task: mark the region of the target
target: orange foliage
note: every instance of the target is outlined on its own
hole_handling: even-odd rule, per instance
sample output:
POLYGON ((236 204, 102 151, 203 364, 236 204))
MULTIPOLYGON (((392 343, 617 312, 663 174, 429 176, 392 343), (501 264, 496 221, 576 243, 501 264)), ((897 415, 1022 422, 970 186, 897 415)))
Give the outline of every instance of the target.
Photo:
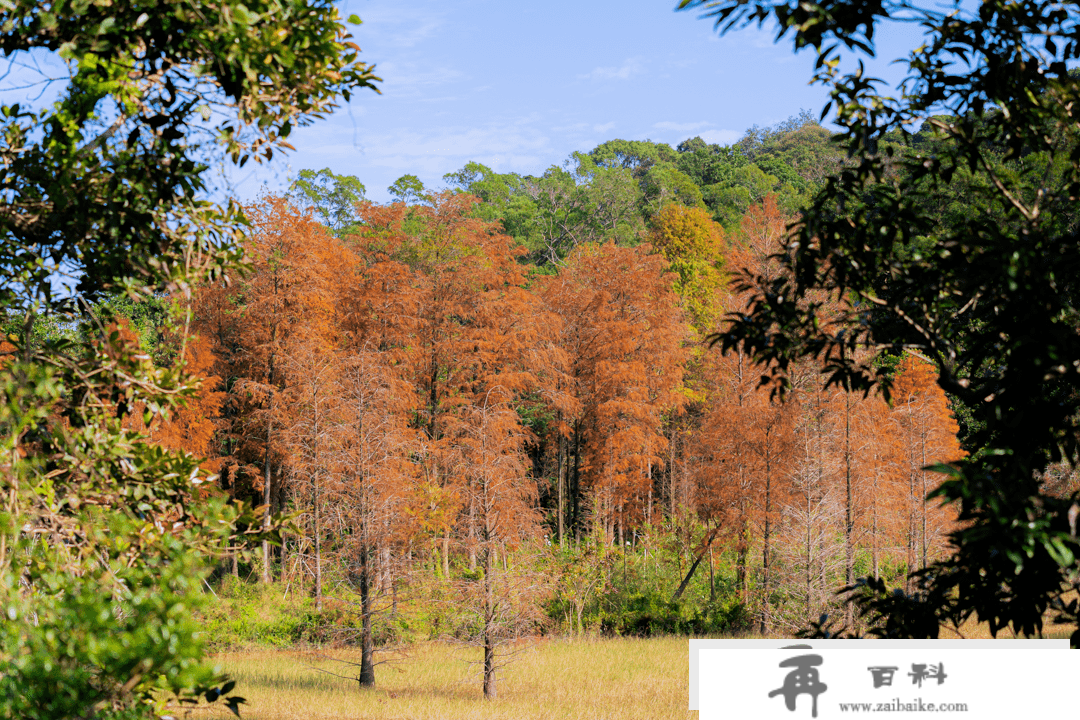
POLYGON ((652 483, 651 471, 663 465, 667 441, 662 431, 665 413, 679 410, 685 401, 681 391, 686 352, 683 342, 688 333, 671 286, 671 276, 662 273, 662 258, 644 253, 643 248, 623 248, 609 244, 576 248, 558 275, 547 279, 541 290, 549 306, 564 319, 562 336, 566 352, 572 360, 571 376, 582 410, 577 422, 583 445, 581 470, 584 487, 593 492, 596 516, 609 526, 617 516, 623 526, 630 519, 641 519, 652 483))
POLYGON ((183 450, 193 455, 204 459, 200 466, 209 473, 218 472, 222 463, 215 442, 216 422, 226 398, 226 393, 218 389, 221 382, 220 378, 212 374, 216 360, 209 341, 194 335, 185 345, 182 360, 188 373, 199 381, 198 393, 173 410, 168 417, 152 424, 149 430, 149 439, 166 448, 183 450))

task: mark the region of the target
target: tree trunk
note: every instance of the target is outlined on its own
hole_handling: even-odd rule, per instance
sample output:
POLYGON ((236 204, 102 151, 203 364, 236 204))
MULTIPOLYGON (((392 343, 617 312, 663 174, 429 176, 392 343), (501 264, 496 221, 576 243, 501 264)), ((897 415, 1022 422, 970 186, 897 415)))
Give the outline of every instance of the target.
MULTIPOLYGON (((564 497, 566 453, 565 451, 566 439, 560 434, 558 438, 558 445, 557 460, 558 464, 557 479, 558 486, 557 493, 557 533, 558 545, 562 549, 565 532, 565 497, 564 497)), ((558 416, 560 426, 562 422, 561 411, 558 416)))
POLYGON ((320 613, 323 607, 322 588, 321 543, 321 534, 319 504, 319 489, 315 474, 312 478, 313 504, 313 537, 315 570, 314 575, 314 586, 315 612, 320 613))
POLYGON ((380 592, 387 594, 389 593, 393 582, 392 556, 390 547, 385 538, 389 536, 389 531, 384 529, 386 533, 383 537, 380 550, 380 562, 379 566, 380 572, 380 578, 379 582, 380 592))
MULTIPOLYGON (((853 506, 852 469, 852 458, 850 441, 851 393, 845 393, 845 462, 846 484, 845 519, 845 582, 847 587, 852 586, 854 581, 853 573, 854 563, 853 532, 854 520, 853 506)), ((854 604, 850 595, 846 603, 846 625, 849 630, 854 627, 854 604)))
POLYGON ((442 569, 444 578, 449 579, 450 575, 449 566, 449 554, 450 532, 449 526, 447 527, 444 532, 442 543, 442 569))
MULTIPOLYGON (((267 420, 267 456, 262 468, 262 503, 266 506, 262 512, 262 530, 270 531, 270 479, 271 473, 270 450, 270 441, 273 429, 273 421, 267 420)), ((264 540, 262 544, 262 582, 268 583, 272 580, 270 574, 270 541, 264 540)))
POLYGON ((714 602, 716 598, 715 576, 714 572, 713 553, 710 543, 709 552, 708 550, 709 558, 710 586, 710 601, 714 602))
POLYGON ((812 546, 812 524, 811 501, 809 488, 805 496, 806 504, 805 559, 806 557, 804 578, 806 599, 805 601, 806 621, 809 625, 812 619, 812 565, 813 561, 812 546))
POLYGON ((748 592, 747 569, 749 549, 746 537, 746 531, 744 527, 737 550, 736 567, 736 583, 740 600, 745 603, 748 598, 748 592))
POLYGON ((373 604, 371 594, 371 573, 370 550, 366 542, 361 545, 360 558, 360 587, 362 618, 361 639, 361 668, 358 680, 361 687, 373 687, 375 683, 373 656, 373 645, 372 626, 373 604))
POLYGON ((574 531, 575 540, 580 541, 580 477, 580 428, 579 423, 575 423, 574 438, 574 454, 573 481, 571 489, 571 497, 572 515, 571 526, 574 531))
POLYGON ((715 528, 706 535, 704 542, 704 546, 689 569, 686 575, 673 595, 671 602, 677 602, 685 591, 689 584, 697 568, 708 552, 719 528, 715 528))
POLYGON ((468 553, 469 569, 471 572, 476 570, 477 563, 476 546, 476 511, 475 506, 470 500, 468 527, 468 553))
MULTIPOLYGON (((924 570, 928 564, 927 518, 927 501, 926 472, 920 469, 921 485, 921 508, 922 562, 921 566, 924 570)), ((925 433, 922 438, 922 449, 921 466, 925 468, 927 464, 926 459, 926 438, 925 433)))
POLYGON ((877 485, 875 481, 874 494, 872 500, 872 531, 872 571, 875 578, 879 577, 878 526, 877 485))
POLYGON ((766 453, 765 493, 764 512, 763 555, 763 613, 760 628, 762 635, 766 632, 769 620, 771 568, 770 555, 771 527, 770 523, 771 505, 771 450, 767 448, 766 453))
POLYGON ((496 628, 494 583, 495 561, 494 555, 495 541, 491 503, 486 482, 483 489, 484 515, 483 541, 484 567, 483 589, 484 595, 484 628, 482 641, 484 650, 483 689, 485 699, 493 699, 497 696, 495 658, 496 628))

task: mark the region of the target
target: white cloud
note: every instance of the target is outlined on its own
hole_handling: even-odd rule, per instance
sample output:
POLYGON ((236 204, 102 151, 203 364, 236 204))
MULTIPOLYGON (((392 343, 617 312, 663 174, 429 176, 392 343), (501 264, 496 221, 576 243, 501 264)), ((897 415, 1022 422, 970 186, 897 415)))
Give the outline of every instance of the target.
MULTIPOLYGON (((460 168, 470 161, 480 162, 498 171, 521 171, 542 167, 552 153, 549 138, 532 127, 533 118, 527 117, 504 123, 494 123, 478 128, 454 127, 437 128, 429 132, 408 131, 364 136, 361 165, 371 168, 383 168, 398 173, 412 173, 427 178, 440 178, 444 174, 460 168)), ((358 148, 342 143, 323 143, 317 149, 309 148, 306 154, 324 156, 329 159, 357 154, 358 148)))
POLYGON ((707 130, 700 133, 700 137, 707 142, 722 145, 728 145, 736 141, 743 136, 743 132, 739 131, 720 129, 715 130, 707 130))
POLYGON ((620 67, 598 67, 586 74, 578 76, 582 79, 595 80, 609 80, 613 79, 622 80, 628 79, 632 76, 638 74, 642 68, 640 61, 635 58, 627 58, 620 67))
POLYGON ((677 134, 680 141, 694 135, 698 135, 707 142, 723 145, 728 145, 742 137, 743 133, 738 131, 715 128, 711 122, 706 121, 684 122, 663 121, 653 124, 654 128, 671 133, 677 134))
POLYGON ((592 126, 592 130, 596 133, 606 133, 613 129, 617 124, 614 122, 608 122, 603 124, 597 124, 592 126))
POLYGON ((377 71, 383 82, 380 87, 384 95, 428 101, 440 101, 448 98, 444 97, 433 97, 432 88, 446 88, 467 77, 461 72, 450 67, 429 67, 414 63, 404 63, 388 62, 378 66, 377 71))
POLYGON ((663 121, 654 124, 653 127, 664 130, 683 133, 709 127, 712 123, 706 121, 682 123, 663 121))
POLYGON ((384 7, 365 9, 361 8, 358 13, 363 21, 363 25, 352 32, 363 46, 366 36, 377 35, 379 45, 386 45, 399 48, 412 48, 436 34, 446 23, 444 13, 404 8, 400 6, 390 8, 384 7))

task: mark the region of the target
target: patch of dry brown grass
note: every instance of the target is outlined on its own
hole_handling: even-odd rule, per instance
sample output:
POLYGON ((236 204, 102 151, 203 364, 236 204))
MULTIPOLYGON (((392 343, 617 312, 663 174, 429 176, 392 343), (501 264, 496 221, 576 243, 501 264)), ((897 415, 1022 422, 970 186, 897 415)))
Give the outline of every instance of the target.
MULTIPOLYGON (((468 663, 479 659, 479 651, 458 648, 440 643, 426 643, 412 647, 409 657, 391 666, 383 665, 376 668, 377 688, 362 691, 356 682, 320 672, 319 667, 343 675, 356 674, 354 668, 299 651, 260 651, 215 655, 216 662, 238 682, 235 692, 248 700, 242 711, 245 720, 353 719, 407 720, 597 720, 611 718, 685 719, 692 716, 687 709, 688 645, 686 638, 619 639, 545 640, 523 647, 499 675, 497 700, 484 701, 476 668, 468 663)), ((191 717, 213 718, 232 717, 225 708, 201 708, 192 711, 191 717)), ((358 663, 357 651, 333 651, 331 656, 358 663)))

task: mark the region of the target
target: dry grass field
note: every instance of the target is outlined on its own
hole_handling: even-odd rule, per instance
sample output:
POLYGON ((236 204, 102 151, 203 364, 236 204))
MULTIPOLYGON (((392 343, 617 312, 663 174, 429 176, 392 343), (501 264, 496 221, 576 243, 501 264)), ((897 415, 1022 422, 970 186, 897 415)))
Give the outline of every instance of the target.
MULTIPOLYGON (((345 663, 360 661, 357 650, 328 651, 264 650, 219 654, 213 659, 238 682, 234 693, 244 696, 248 703, 241 708, 244 720, 606 720, 610 718, 687 719, 697 715, 687 710, 688 639, 670 637, 653 639, 604 638, 542 640, 521 646, 499 676, 498 699, 484 701, 478 671, 479 650, 432 642, 411 646, 407 656, 376 668, 377 688, 362 691, 355 681, 328 673, 354 677, 359 669, 345 663)), ((198 706, 190 710, 170 709, 175 717, 218 719, 232 716, 224 706, 198 706)), ((970 621, 962 630, 966 638, 990 637, 985 627, 970 621)), ((1047 627, 1047 637, 1068 637, 1068 631, 1047 627)), ((957 637, 945 631, 942 637, 957 637)))
MULTIPOLYGON (((412 647, 408 659, 376 668, 377 688, 363 692, 354 681, 319 672, 319 668, 344 675, 355 675, 356 668, 324 659, 314 653, 294 651, 258 651, 217 655, 214 660, 238 682, 235 692, 248 700, 241 710, 245 720, 371 720, 586 720, 614 718, 687 719, 688 644, 686 638, 622 639, 545 640, 523 647, 499 677, 498 699, 484 701, 476 667, 468 664, 481 656, 479 650, 459 648, 440 643, 427 643, 412 647)), ((215 718, 233 717, 225 708, 199 707, 190 711, 190 718, 215 718)), ((341 660, 358 661, 358 653, 349 650, 327 653, 341 660)), ((184 711, 173 711, 177 717, 184 717, 184 711)))

